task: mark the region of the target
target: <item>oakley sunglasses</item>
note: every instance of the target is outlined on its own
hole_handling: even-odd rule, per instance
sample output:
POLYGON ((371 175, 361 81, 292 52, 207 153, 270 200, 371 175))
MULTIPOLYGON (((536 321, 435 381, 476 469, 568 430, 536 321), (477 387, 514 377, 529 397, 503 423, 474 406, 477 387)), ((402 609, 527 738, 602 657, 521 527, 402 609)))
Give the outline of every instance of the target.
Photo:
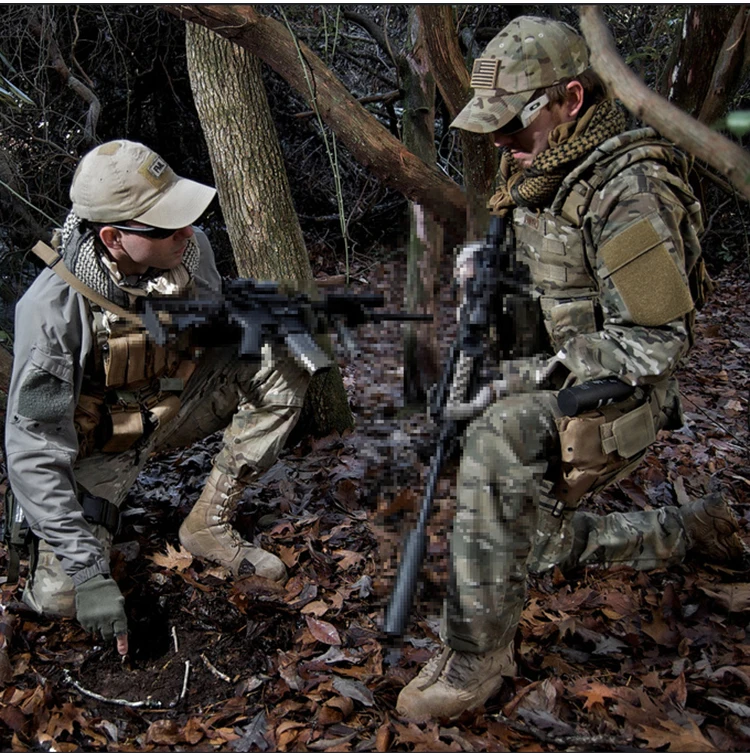
POLYGON ((124 225, 108 223, 108 225, 124 232, 138 234, 151 239, 159 240, 168 238, 175 234, 180 228, 174 229, 159 228, 150 226, 134 227, 124 225))

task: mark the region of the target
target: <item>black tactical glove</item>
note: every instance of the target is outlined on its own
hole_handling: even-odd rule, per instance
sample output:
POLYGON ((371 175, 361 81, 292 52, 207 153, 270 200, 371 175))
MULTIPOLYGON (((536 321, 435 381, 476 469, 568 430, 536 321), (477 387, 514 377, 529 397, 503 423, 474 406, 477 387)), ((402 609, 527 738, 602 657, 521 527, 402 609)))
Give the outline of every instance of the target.
POLYGON ((124 608, 124 599, 116 582, 108 576, 99 574, 77 586, 75 599, 77 619, 86 630, 92 632, 100 632, 105 641, 127 633, 127 620, 124 608))

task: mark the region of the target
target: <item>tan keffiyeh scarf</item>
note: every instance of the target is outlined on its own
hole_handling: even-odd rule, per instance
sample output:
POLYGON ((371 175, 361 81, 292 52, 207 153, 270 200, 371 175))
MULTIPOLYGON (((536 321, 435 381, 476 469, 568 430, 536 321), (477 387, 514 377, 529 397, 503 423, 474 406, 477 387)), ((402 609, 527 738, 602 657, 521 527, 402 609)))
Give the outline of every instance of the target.
POLYGON ((537 155, 528 169, 523 170, 511 156, 507 150, 503 152, 499 173, 503 184, 489 202, 488 207, 495 214, 504 215, 515 206, 532 207, 541 207, 551 202, 563 180, 579 162, 601 143, 625 130, 626 122, 624 113, 614 101, 608 99, 588 109, 580 119, 559 125, 549 135, 549 147, 537 155))

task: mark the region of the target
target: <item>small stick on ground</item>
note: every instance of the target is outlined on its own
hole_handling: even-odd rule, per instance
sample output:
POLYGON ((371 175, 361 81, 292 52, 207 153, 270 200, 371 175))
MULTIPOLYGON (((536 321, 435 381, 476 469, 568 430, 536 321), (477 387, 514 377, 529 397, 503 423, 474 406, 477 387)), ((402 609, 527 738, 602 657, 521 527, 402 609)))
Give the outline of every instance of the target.
POLYGON ((186 694, 189 674, 190 668, 190 664, 189 660, 185 660, 185 672, 183 682, 182 690, 178 699, 179 700, 170 705, 174 706, 179 701, 183 700, 186 694))
POLYGON ((201 654, 201 658, 211 673, 217 678, 226 682, 231 683, 232 679, 228 676, 217 669, 207 658, 204 654, 201 654))
POLYGON ((179 653, 179 648, 176 630, 176 626, 172 626, 172 635, 174 646, 175 653, 179 653))
POLYGON ((64 678, 66 683, 71 685, 80 693, 85 696, 92 698, 101 702, 124 706, 134 708, 141 708, 156 709, 163 708, 162 702, 149 700, 141 701, 129 701, 125 699, 111 698, 96 693, 85 688, 73 678, 69 671, 66 668, 63 672, 64 678))

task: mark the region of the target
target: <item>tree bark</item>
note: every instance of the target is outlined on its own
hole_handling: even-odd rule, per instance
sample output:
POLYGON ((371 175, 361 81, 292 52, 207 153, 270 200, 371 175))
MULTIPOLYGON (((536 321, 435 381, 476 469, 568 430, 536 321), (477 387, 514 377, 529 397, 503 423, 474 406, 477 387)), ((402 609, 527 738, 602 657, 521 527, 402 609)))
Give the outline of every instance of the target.
POLYGON ((262 81, 260 59, 203 27, 188 24, 186 46, 189 73, 196 106, 206 140, 221 205, 239 274, 243 277, 289 282, 304 285, 313 277, 299 222, 294 208, 280 145, 262 81))
POLYGON ((749 10, 747 5, 731 6, 717 4, 686 6, 683 25, 659 86, 660 93, 689 113, 709 125, 725 113, 728 102, 737 86, 744 81, 746 70, 747 42, 749 10))
POLYGON ((385 183, 404 194, 408 199, 425 204, 439 221, 449 223, 462 232, 465 225, 466 199, 459 186, 436 169, 412 154, 365 110, 314 53, 303 43, 298 44, 305 62, 301 63, 295 40, 285 27, 273 19, 261 16, 251 6, 209 5, 163 5, 163 9, 183 19, 208 27, 256 55, 278 73, 312 106, 315 101, 323 119, 357 160, 385 183))
POLYGON ((713 167, 726 177, 745 198, 750 199, 750 156, 745 150, 698 121, 651 90, 627 67, 618 54, 612 37, 597 6, 578 6, 582 31, 590 49, 592 66, 608 86, 613 94, 634 114, 657 130, 664 136, 713 167))
MULTIPOLYGON (((430 324, 404 325, 404 399, 406 404, 424 405, 428 388, 437 381, 439 357, 436 302, 438 297, 440 264, 443 250, 443 231, 427 207, 415 202, 410 202, 411 226, 407 258, 406 303, 408 311, 433 314, 433 320, 430 324)), ((404 146, 428 164, 433 164, 436 159, 434 128, 435 116, 435 82, 429 70, 421 23, 413 8, 409 15, 409 49, 398 60, 404 93, 403 134, 404 146)))
MULTIPOLYGON (((260 61, 246 50, 203 27, 188 25, 186 47, 189 73, 195 101, 207 144, 225 220, 240 275, 260 279, 287 281, 302 289, 310 289, 312 273, 300 226, 292 202, 290 190, 277 133, 272 119, 261 75, 260 61)), ((321 435, 352 428, 353 420, 340 372, 336 367, 313 377, 295 438, 307 429, 321 435)))
MULTIPOLYGON (((470 76, 459 47, 452 5, 417 5, 417 13, 421 23, 431 70, 451 118, 454 119, 471 97, 470 76)), ((464 184, 467 196, 467 224, 466 237, 472 241, 482 237, 486 229, 489 216, 486 204, 493 192, 495 176, 497 171, 497 150, 488 134, 477 134, 460 129, 462 151, 464 184)))

